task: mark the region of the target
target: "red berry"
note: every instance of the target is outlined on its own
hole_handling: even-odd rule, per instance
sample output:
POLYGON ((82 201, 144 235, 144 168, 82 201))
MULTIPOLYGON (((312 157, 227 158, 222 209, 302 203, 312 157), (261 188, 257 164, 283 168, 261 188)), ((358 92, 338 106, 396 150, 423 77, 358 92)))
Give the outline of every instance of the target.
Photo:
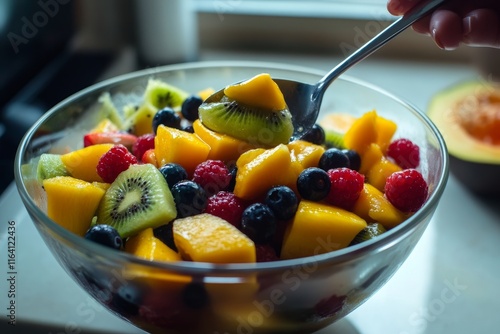
POLYGON ((137 159, 142 160, 142 158, 147 150, 152 149, 155 147, 155 138, 154 134, 145 134, 140 136, 139 136, 136 141, 132 147, 132 152, 137 159))
POLYGON ((350 209, 355 203, 364 187, 364 176, 358 172, 352 169, 343 167, 344 168, 337 168, 328 170, 327 173, 331 183, 331 187, 329 193, 326 198, 326 201, 331 204, 346 209, 350 209))
POLYGON ((428 195, 428 186, 421 173, 414 169, 407 169, 391 174, 387 179, 385 187, 385 195, 392 205, 401 211, 409 213, 417 211, 422 206, 426 200, 428 195))
POLYGON ((221 191, 216 194, 212 196, 208 199, 206 208, 205 209, 205 213, 209 213, 218 217, 224 219, 239 229, 241 225, 241 218, 246 205, 244 201, 233 193, 225 191, 221 191))
POLYGON ((98 175, 102 178, 104 182, 112 183, 120 173, 128 169, 130 165, 139 163, 137 159, 134 155, 130 153, 126 147, 122 145, 115 145, 102 156, 99 160, 97 167, 97 171, 98 175))
POLYGON ((271 245, 267 244, 257 244, 255 245, 256 251, 256 262, 263 262, 278 261, 279 259, 274 249, 271 245))
POLYGON ((121 144, 129 148, 132 147, 137 140, 136 136, 128 133, 120 132, 95 132, 91 133, 85 134, 83 139, 84 143, 84 147, 99 144, 108 143, 117 144, 121 144))
POLYGON ((223 161, 217 160, 206 160, 198 165, 195 169, 193 176, 193 181, 201 185, 207 193, 210 196, 218 192, 227 188, 231 180, 231 175, 229 170, 223 161))
POLYGON ((394 141, 390 144, 387 150, 387 155, 393 159, 401 168, 405 169, 414 168, 418 167, 420 160, 419 147, 408 139, 402 138, 394 141))

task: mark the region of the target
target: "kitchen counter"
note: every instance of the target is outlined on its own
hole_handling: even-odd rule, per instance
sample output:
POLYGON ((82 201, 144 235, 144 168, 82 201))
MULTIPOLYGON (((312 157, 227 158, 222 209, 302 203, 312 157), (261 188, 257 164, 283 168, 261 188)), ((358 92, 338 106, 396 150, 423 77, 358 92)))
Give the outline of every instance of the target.
MULTIPOLYGON (((394 333, 398 334, 435 333, 495 333, 500 326, 500 318, 497 314, 500 306, 497 289, 500 272, 500 210, 495 201, 475 198, 451 175, 440 204, 426 232, 408 259, 390 281, 372 298, 344 319, 318 333, 323 334, 367 334, 394 333)), ((1 312, 0 333, 143 333, 134 327, 112 315, 95 302, 65 274, 43 243, 23 207, 13 183, 0 199, 0 213, 3 223, 0 232, 0 254, 4 254, 7 248, 5 227, 8 221, 15 221, 17 244, 17 326, 7 325, 7 259, 5 255, 0 257, 0 306, 1 312)), ((433 94, 455 83, 478 76, 474 68, 467 65, 393 60, 367 59, 346 74, 364 79, 389 91, 423 110, 433 94)), ((328 71, 339 59, 321 56, 290 55, 204 51, 199 60, 219 60, 223 59, 258 60, 294 64, 328 71)))

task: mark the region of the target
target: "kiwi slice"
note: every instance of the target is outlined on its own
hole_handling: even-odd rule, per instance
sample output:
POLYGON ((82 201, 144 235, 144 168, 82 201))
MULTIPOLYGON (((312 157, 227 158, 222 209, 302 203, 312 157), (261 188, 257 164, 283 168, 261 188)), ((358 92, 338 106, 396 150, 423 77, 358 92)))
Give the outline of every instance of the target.
POLYGON ((40 183, 44 180, 50 178, 58 176, 65 176, 69 175, 69 174, 62 160, 60 155, 56 154, 45 153, 40 156, 37 166, 37 179, 40 183))
POLYGON ((166 107, 170 107, 175 110, 180 109, 183 102, 189 95, 187 92, 179 88, 157 79, 150 79, 145 90, 144 97, 145 102, 149 103, 158 109, 162 109, 166 107))
POLYGON ((325 129, 325 146, 328 148, 333 148, 344 149, 346 148, 343 140, 344 134, 331 129, 325 129))
POLYGON ((100 104, 99 115, 102 119, 106 118, 108 119, 119 128, 122 129, 123 127, 123 117, 115 106, 111 98, 111 95, 107 92, 101 95, 98 100, 100 104))
POLYGON ((374 238, 386 232, 386 230, 382 224, 376 222, 375 223, 371 223, 367 225, 364 229, 359 232, 351 242, 350 245, 354 245, 374 238))
POLYGON ((177 214, 173 197, 163 176, 156 167, 150 164, 144 164, 142 165, 132 165, 125 171, 119 174, 106 192, 101 201, 97 213, 97 223, 111 225, 118 231, 122 238, 132 236, 146 228, 155 228, 169 222, 175 218, 177 214))
POLYGON ((286 144, 289 142, 294 130, 290 111, 286 108, 279 111, 271 111, 243 105, 233 100, 223 97, 220 102, 204 103, 199 107, 199 119, 206 127, 216 132, 222 133, 248 142, 262 146, 273 147, 279 144, 286 144))

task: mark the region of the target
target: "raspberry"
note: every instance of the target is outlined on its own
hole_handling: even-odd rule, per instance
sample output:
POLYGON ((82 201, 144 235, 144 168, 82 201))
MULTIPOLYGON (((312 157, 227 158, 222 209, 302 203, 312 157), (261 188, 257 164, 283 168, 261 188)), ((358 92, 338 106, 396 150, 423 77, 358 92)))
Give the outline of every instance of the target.
POLYGON ((217 160, 206 160, 198 165, 195 169, 193 176, 193 181, 201 185, 206 191, 208 196, 214 195, 221 190, 225 190, 229 185, 231 181, 231 174, 229 170, 226 166, 223 161, 217 160))
POLYGON ((147 150, 155 148, 155 144, 154 140, 155 136, 152 134, 144 134, 146 135, 139 136, 136 141, 132 147, 132 152, 137 159, 142 160, 142 158, 144 154, 147 150))
POLYGON ((417 211, 423 204, 427 198, 428 194, 428 186, 421 173, 414 169, 407 169, 391 174, 387 179, 385 187, 385 195, 392 205, 401 211, 408 213, 417 211))
POLYGON ((268 244, 257 244, 255 245, 256 251, 256 262, 267 262, 280 260, 276 253, 272 246, 268 244))
POLYGON ((97 165, 97 171, 98 175, 102 178, 104 182, 108 183, 112 183, 120 173, 128 169, 130 165, 139 163, 136 157, 130 153, 126 147, 120 144, 114 146, 108 151, 101 156, 97 165))
POLYGON ((364 176, 358 172, 349 168, 342 168, 330 169, 327 173, 331 183, 331 187, 326 199, 326 201, 333 205, 349 210, 355 203, 359 197, 364 185, 364 176))
POLYGON ((419 147, 411 141, 405 138, 401 138, 394 141, 390 144, 387 150, 387 155, 391 158, 403 169, 416 168, 420 162, 419 147))
POLYGON ((205 213, 209 213, 224 219, 236 227, 240 229, 241 223, 241 218, 244 210, 246 206, 243 200, 238 197, 230 192, 225 191, 221 191, 216 194, 212 196, 208 199, 207 205, 205 209, 205 213))

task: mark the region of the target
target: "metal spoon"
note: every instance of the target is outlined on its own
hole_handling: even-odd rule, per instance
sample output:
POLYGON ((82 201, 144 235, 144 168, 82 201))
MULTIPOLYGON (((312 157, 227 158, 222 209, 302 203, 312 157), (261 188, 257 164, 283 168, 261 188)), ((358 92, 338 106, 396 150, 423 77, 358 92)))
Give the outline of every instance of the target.
MULTIPOLYGON (((421 2, 406 14, 397 20, 345 59, 329 72, 318 82, 313 85, 295 81, 283 79, 272 79, 277 83, 281 90, 291 113, 294 126, 294 132, 293 137, 298 138, 309 130, 314 125, 317 120, 324 93, 333 81, 349 68, 370 55, 386 43, 403 31, 412 24, 446 1, 447 0, 430 0, 421 2)), ((219 102, 224 93, 222 89, 209 97, 205 102, 219 102)))

